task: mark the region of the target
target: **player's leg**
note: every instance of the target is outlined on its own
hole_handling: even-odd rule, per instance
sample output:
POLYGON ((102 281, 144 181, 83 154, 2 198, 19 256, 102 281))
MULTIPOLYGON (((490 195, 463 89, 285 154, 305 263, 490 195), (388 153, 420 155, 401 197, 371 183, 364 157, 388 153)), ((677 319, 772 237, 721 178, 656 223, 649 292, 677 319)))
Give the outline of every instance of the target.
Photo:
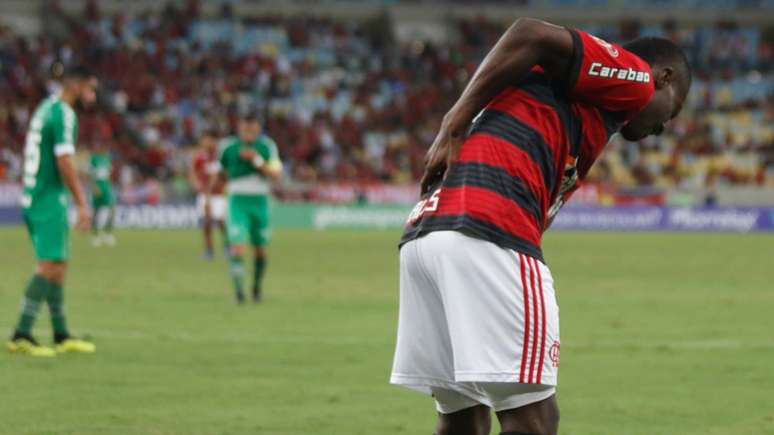
POLYGON ((252 296, 255 303, 260 302, 262 297, 263 283, 263 279, 267 264, 267 247, 270 236, 268 198, 264 197, 256 198, 251 210, 251 242, 254 248, 254 258, 252 296))
POLYGON ((205 216, 202 221, 203 238, 205 246, 205 251, 204 256, 208 259, 212 259, 214 255, 214 252, 212 236, 212 219, 205 216))
POLYGON ((559 410, 555 394, 550 397, 538 402, 514 409, 497 412, 497 417, 500 423, 502 432, 501 435, 534 435, 556 435, 558 431, 559 415, 559 410))
POLYGON ((40 249, 37 255, 40 260, 38 266, 37 273, 43 277, 48 283, 46 298, 48 304, 56 352, 70 352, 91 353, 96 350, 94 345, 90 342, 73 337, 70 333, 67 324, 64 301, 64 284, 67 267, 67 260, 69 256, 69 227, 65 211, 55 220, 49 221, 45 229, 40 232, 40 249))
POLYGON ((229 248, 229 243, 226 231, 225 222, 228 210, 228 203, 224 195, 218 195, 213 197, 213 217, 215 226, 219 229, 222 239, 221 237, 224 252, 227 252, 229 248))
MULTIPOLYGON (((212 231, 212 221, 211 216, 208 216, 205 212, 205 206, 206 198, 204 194, 199 194, 197 197, 197 209, 201 220, 203 240, 205 246, 204 259, 212 259, 214 254, 213 252, 212 231)), ((212 210, 212 204, 210 204, 211 208, 212 210)))
POLYGON ((263 278, 266 267, 267 261, 266 259, 267 255, 265 246, 254 246, 254 258, 252 296, 253 302, 257 303, 261 301, 262 297, 262 293, 263 285, 262 287, 263 278))
POLYGON ((218 229, 220 233, 223 248, 223 252, 227 255, 229 251, 229 242, 226 225, 224 218, 219 220, 215 221, 215 225, 218 229))
POLYGON ((104 231, 105 241, 108 245, 113 246, 117 243, 113 232, 113 228, 115 213, 115 204, 111 201, 107 207, 106 205, 106 217, 104 226, 103 231, 104 231))
POLYGON ((100 212, 102 208, 101 203, 98 196, 94 196, 92 199, 92 218, 91 222, 92 244, 95 247, 100 245, 102 241, 100 235, 100 212))
POLYGON ((249 234, 249 214, 244 199, 237 196, 230 196, 229 201, 229 213, 227 221, 227 231, 230 245, 229 250, 229 271, 232 279, 236 301, 239 304, 243 303, 245 299, 243 290, 245 273, 244 260, 249 234))
POLYGON ((400 248, 400 298, 398 328, 395 354, 390 382, 433 396, 438 414, 436 435, 461 434, 487 434, 491 423, 489 409, 476 399, 476 392, 463 385, 457 385, 454 379, 453 352, 442 298, 435 282, 436 276, 425 268, 421 246, 425 240, 419 239, 408 243, 400 248))
MULTIPOLYGON (((55 351, 51 348, 40 346, 38 342, 33 338, 32 329, 38 314, 41 304, 45 302, 48 293, 49 283, 45 278, 36 271, 26 286, 21 311, 11 338, 7 345, 9 351, 15 353, 24 353, 36 356, 48 357, 55 356, 55 351)), ((40 252, 38 231, 39 226, 25 214, 24 219, 36 253, 40 252)))
POLYGON ((490 408, 484 405, 478 405, 448 414, 439 413, 439 417, 435 435, 489 435, 491 428, 491 419, 490 408))
POLYGON ((105 182, 103 198, 104 201, 102 205, 105 210, 105 219, 103 227, 103 239, 108 246, 113 246, 116 244, 116 240, 113 234, 113 222, 115 214, 115 197, 112 186, 108 183, 105 182))

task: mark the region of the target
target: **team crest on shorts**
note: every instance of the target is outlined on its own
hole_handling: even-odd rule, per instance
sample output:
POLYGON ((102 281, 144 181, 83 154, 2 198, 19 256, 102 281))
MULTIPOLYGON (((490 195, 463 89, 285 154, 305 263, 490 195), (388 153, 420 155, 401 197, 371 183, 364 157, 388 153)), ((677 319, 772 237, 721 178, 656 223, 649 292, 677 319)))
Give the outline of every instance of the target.
POLYGON ((549 350, 549 357, 552 363, 552 366, 556 368, 559 367, 560 353, 560 342, 555 340, 549 350))

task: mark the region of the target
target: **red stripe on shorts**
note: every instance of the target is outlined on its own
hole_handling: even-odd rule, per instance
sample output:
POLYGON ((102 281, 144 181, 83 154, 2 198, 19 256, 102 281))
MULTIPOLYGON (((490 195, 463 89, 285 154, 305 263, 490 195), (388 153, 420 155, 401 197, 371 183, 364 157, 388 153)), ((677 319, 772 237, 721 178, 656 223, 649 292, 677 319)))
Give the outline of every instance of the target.
POLYGON ((533 309, 534 329, 530 363, 530 368, 528 382, 533 383, 534 382, 533 373, 535 366, 539 333, 538 308, 538 304, 535 283, 535 274, 533 265, 535 261, 533 257, 527 257, 529 268, 530 266, 530 283, 532 298, 533 309))
POLYGON ((539 384, 541 383, 541 377, 543 369, 544 360, 544 356, 546 336, 546 316, 545 301, 543 289, 542 284, 542 278, 540 272, 540 268, 536 260, 538 282, 539 286, 542 320, 542 325, 541 344, 537 378, 536 382, 539 384))
POLYGON ((526 368, 526 361, 528 349, 529 333, 529 301, 527 284, 525 272, 524 256, 519 252, 519 258, 521 277, 523 292, 524 320, 524 334, 520 373, 519 382, 524 384, 526 368))

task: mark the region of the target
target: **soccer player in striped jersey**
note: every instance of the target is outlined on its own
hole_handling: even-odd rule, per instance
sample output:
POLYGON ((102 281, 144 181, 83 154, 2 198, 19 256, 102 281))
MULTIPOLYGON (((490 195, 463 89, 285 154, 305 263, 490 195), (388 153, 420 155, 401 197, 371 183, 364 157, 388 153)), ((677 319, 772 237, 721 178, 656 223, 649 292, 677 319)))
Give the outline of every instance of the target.
POLYGON ((410 215, 400 245, 400 309, 397 341, 391 382, 433 395, 439 415, 437 434, 489 434, 491 409, 497 413, 503 435, 558 433, 558 408, 555 396, 559 362, 559 318, 552 278, 541 251, 541 235, 580 184, 614 132, 620 132, 628 141, 663 132, 665 124, 680 112, 690 86, 691 72, 685 55, 672 41, 659 38, 641 38, 619 47, 583 32, 532 19, 519 19, 504 34, 483 61, 458 100, 444 118, 439 132, 428 153, 421 199, 410 215))
POLYGON ((87 105, 96 101, 97 79, 83 67, 74 66, 64 72, 61 93, 49 97, 39 104, 31 119, 25 142, 22 204, 24 218, 37 260, 37 267, 25 291, 21 313, 12 337, 6 346, 10 352, 46 357, 65 352, 91 353, 95 351, 95 344, 72 337, 67 326, 64 309, 64 292, 63 287, 69 253, 69 234, 67 214, 69 200, 65 188, 71 192, 77 208, 77 228, 88 232, 90 216, 86 200, 73 160, 78 128, 77 119, 73 106, 78 102, 87 105), (54 338, 54 349, 39 344, 32 336, 32 330, 39 308, 42 303, 47 303, 49 307, 54 338))
POLYGON ((227 200, 224 194, 224 183, 218 183, 214 186, 209 199, 209 213, 205 213, 205 203, 207 203, 207 190, 210 178, 218 173, 220 166, 218 159, 218 140, 217 133, 212 130, 204 131, 199 140, 199 149, 192 157, 188 173, 188 178, 191 188, 197 193, 196 204, 202 223, 202 228, 205 247, 204 258, 210 260, 214 257, 214 248, 212 232, 212 227, 217 227, 220 231, 224 248, 227 253, 228 247, 227 236, 225 226, 225 219, 227 211, 227 200))

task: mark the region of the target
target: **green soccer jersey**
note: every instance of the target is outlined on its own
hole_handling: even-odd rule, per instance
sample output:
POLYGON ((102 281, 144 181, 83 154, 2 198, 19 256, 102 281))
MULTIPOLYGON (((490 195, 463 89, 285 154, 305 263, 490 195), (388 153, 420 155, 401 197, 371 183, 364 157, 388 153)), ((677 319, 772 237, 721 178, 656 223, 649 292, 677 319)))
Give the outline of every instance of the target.
POLYGON ((29 213, 43 213, 47 210, 58 207, 65 208, 67 204, 66 190, 57 166, 56 158, 63 155, 74 154, 78 125, 77 118, 73 109, 57 96, 51 96, 39 104, 32 116, 26 138, 24 153, 23 184, 22 207, 29 213))
POLYGON ((112 162, 110 154, 106 152, 95 152, 91 154, 90 161, 90 172, 92 180, 95 184, 110 184, 110 177, 112 162))
POLYGON ((228 194, 233 195, 268 195, 270 190, 268 181, 264 175, 255 167, 253 163, 240 157, 240 150, 245 147, 254 149, 263 159, 266 165, 273 167, 281 167, 281 162, 275 142, 266 135, 262 135, 252 143, 246 143, 236 137, 225 138, 221 143, 219 162, 228 180, 228 194))
POLYGON ((106 152, 93 152, 90 158, 90 173, 92 181, 92 207, 95 209, 102 207, 114 205, 115 201, 110 177, 112 164, 112 159, 110 153, 106 152))

